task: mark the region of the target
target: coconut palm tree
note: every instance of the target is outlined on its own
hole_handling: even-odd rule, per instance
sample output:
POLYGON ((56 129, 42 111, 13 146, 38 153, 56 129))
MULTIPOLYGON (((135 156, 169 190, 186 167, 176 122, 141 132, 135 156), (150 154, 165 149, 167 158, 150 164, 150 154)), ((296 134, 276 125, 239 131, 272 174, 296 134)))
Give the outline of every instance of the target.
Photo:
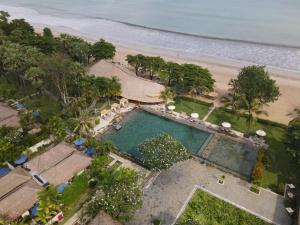
POLYGON ((76 123, 76 125, 74 131, 75 133, 79 133, 80 136, 85 136, 90 137, 93 132, 94 132, 93 129, 94 125, 93 121, 90 116, 90 114, 88 110, 84 110, 80 109, 78 118, 75 119, 76 123))
POLYGON ((173 100, 174 99, 176 95, 170 87, 166 87, 165 90, 161 91, 160 94, 160 99, 162 99, 166 104, 169 100, 173 100))

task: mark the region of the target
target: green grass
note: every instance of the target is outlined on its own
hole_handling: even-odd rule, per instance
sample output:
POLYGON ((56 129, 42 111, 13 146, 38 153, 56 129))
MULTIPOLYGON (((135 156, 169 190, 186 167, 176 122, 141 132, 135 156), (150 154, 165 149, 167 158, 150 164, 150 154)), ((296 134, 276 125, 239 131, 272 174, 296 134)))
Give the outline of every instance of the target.
MULTIPOLYGON (((262 186, 268 188, 272 189, 273 191, 278 192, 279 184, 284 183, 292 182, 293 183, 299 184, 300 176, 300 168, 293 158, 286 150, 284 142, 285 138, 285 126, 281 124, 277 124, 275 123, 262 120, 259 120, 251 126, 250 132, 254 132, 259 129, 263 129, 267 134, 266 140, 269 147, 268 151, 268 155, 271 159, 270 165, 268 165, 265 171, 262 181, 262 186)), ((245 117, 240 117, 239 119, 227 110, 221 109, 223 108, 218 108, 212 113, 207 121, 215 124, 220 124, 224 121, 231 122, 233 129, 242 132, 247 132, 247 128, 246 121, 245 117)))
POLYGON ((80 203, 81 203, 87 198, 88 186, 88 177, 86 173, 82 173, 81 175, 76 176, 70 186, 67 187, 64 191, 62 195, 63 207, 63 212, 65 217, 65 221, 73 215, 79 209, 80 203))
POLYGON ((189 115, 194 112, 198 113, 200 119, 203 119, 206 114, 208 113, 210 105, 209 103, 203 102, 198 100, 194 100, 189 98, 183 97, 178 97, 175 99, 175 103, 176 109, 174 110, 180 113, 180 112, 184 112, 188 114, 189 115))
POLYGON ((197 190, 188 205, 183 214, 179 219, 179 221, 175 224, 184 224, 185 219, 192 218, 199 221, 199 224, 208 225, 214 225, 212 224, 219 225, 267 225, 269 224, 243 210, 240 209, 209 194, 201 190, 197 190))

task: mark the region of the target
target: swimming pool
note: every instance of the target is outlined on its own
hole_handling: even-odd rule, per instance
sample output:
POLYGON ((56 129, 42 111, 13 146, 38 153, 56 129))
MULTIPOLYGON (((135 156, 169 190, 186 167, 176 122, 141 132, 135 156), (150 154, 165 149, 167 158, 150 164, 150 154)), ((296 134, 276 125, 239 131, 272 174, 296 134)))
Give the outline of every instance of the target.
POLYGON ((122 129, 118 131, 114 130, 109 131, 103 135, 103 139, 112 141, 120 151, 125 152, 137 158, 142 157, 138 151, 138 145, 142 144, 146 139, 152 138, 162 133, 166 133, 170 135, 181 143, 190 151, 194 154, 198 153, 210 135, 210 133, 169 119, 152 114, 142 110, 135 110, 126 116, 122 123, 122 129))

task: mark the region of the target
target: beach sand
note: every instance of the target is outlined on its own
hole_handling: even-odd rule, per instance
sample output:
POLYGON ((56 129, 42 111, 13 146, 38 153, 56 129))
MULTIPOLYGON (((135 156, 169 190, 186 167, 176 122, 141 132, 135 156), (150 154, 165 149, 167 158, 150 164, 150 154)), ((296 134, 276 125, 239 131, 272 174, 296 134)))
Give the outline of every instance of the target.
MULTIPOLYGON (((265 108, 269 115, 270 116, 261 116, 262 118, 271 120, 277 122, 287 124, 293 117, 293 110, 296 108, 300 108, 300 75, 299 79, 295 77, 292 71, 290 75, 288 70, 284 76, 280 70, 277 74, 275 71, 270 71, 272 78, 275 79, 280 89, 281 95, 277 101, 270 104, 265 108)), ((215 86, 215 90, 218 94, 218 99, 226 93, 228 89, 228 84, 230 79, 236 77, 240 69, 244 65, 235 65, 231 66, 227 64, 222 65, 219 61, 215 63, 210 62, 208 63, 201 60, 194 60, 178 58, 161 52, 158 54, 154 54, 146 49, 143 51, 139 50, 135 50, 121 46, 117 46, 117 53, 113 61, 119 62, 125 65, 128 63, 125 61, 127 54, 137 54, 154 55, 158 55, 162 57, 166 60, 168 60, 180 63, 193 63, 208 68, 213 75, 213 77, 216 81, 215 86)), ((219 101, 217 100, 216 104, 220 105, 219 101)))
MULTIPOLYGON (((158 49, 143 48, 135 46, 124 46, 119 43, 114 43, 117 48, 117 52, 114 61, 119 62, 125 66, 127 65, 126 58, 127 54, 140 54, 156 56, 160 56, 166 60, 181 63, 191 63, 199 65, 209 69, 216 81, 215 86, 215 90, 218 94, 218 98, 215 103, 220 106, 219 100, 222 95, 227 93, 229 80, 236 77, 240 69, 248 63, 218 59, 213 59, 205 56, 196 59, 192 59, 176 53, 158 49)), ((282 70, 275 68, 267 68, 272 78, 275 79, 280 89, 281 95, 277 101, 266 106, 265 108, 269 115, 260 117, 262 118, 274 121, 280 123, 287 124, 294 117, 293 112, 295 108, 300 108, 300 72, 294 71, 282 70)), ((80 36, 90 41, 95 41, 88 38, 75 31, 67 29, 64 32, 80 36)), ((62 32, 63 28, 57 29, 55 27, 51 27, 55 36, 62 32)), ((34 25, 38 33, 41 31, 42 25, 34 25)))

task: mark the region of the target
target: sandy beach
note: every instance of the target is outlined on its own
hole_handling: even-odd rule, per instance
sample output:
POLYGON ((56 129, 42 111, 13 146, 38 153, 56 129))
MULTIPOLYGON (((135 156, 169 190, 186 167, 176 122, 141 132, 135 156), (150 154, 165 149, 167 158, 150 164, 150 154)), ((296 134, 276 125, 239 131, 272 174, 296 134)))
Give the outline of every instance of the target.
MULTIPOLYGON (((295 77, 293 72, 289 75, 287 70, 284 76, 281 70, 277 74, 276 71, 270 71, 272 78, 275 79, 280 88, 281 95, 277 101, 273 103, 266 107, 266 109, 269 115, 268 117, 261 117, 267 119, 281 123, 287 124, 293 117, 293 110, 298 107, 300 107, 300 75, 299 79, 295 77)), ((158 55, 162 57, 166 60, 168 60, 180 63, 192 63, 197 64, 209 69, 213 76, 216 81, 215 86, 215 90, 220 97, 226 93, 228 88, 228 84, 230 79, 236 77, 240 69, 244 65, 221 65, 220 62, 212 63, 213 62, 208 63, 201 60, 192 60, 173 57, 169 54, 165 54, 165 55, 160 52, 158 55)), ((114 60, 123 64, 127 64, 125 60, 127 54, 139 54, 139 53, 147 55, 157 55, 152 52, 148 52, 146 49, 143 51, 130 49, 122 46, 117 46, 117 53, 114 60)), ((218 100, 215 104, 219 104, 218 100)))
MULTIPOLYGON (((111 40, 107 40, 114 43, 117 48, 117 52, 114 61, 119 62, 125 66, 127 65, 126 58, 127 54, 142 54, 147 55, 160 56, 166 60, 181 63, 191 63, 199 65, 209 69, 216 81, 215 86, 215 90, 218 94, 218 99, 227 92, 229 79, 236 77, 240 69, 249 63, 219 59, 215 59, 208 57, 204 57, 193 59, 186 57, 175 52, 156 49, 151 49, 146 47, 142 48, 139 46, 124 46, 120 43, 117 43, 111 40)), ((280 123, 288 124, 288 123, 293 117, 293 110, 300 107, 300 72, 294 71, 283 70, 275 68, 267 68, 271 76, 277 83, 280 88, 281 95, 277 101, 266 107, 269 117, 263 116, 261 117, 267 119, 280 123)), ((51 27, 55 35, 64 32, 80 36, 91 42, 96 40, 94 40, 70 29, 60 27, 60 28, 51 27)), ((43 25, 34 24, 37 32, 41 32, 43 25)), ((219 101, 217 99, 215 104, 220 105, 219 101)))

